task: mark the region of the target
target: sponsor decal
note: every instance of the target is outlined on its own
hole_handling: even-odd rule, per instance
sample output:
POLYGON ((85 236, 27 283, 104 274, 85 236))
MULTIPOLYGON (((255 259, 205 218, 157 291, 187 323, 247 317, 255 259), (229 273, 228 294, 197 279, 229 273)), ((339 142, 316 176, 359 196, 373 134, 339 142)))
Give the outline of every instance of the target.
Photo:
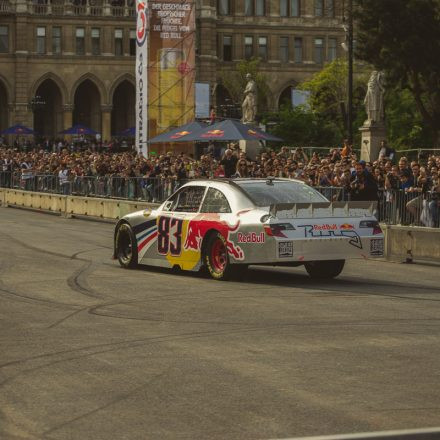
POLYGON ((370 254, 376 256, 382 256, 384 253, 384 240, 382 239, 371 239, 370 242, 370 254))
POLYGON ((264 232, 258 233, 254 232, 248 233, 242 233, 238 232, 237 235, 238 243, 264 243, 265 241, 265 234, 264 232))
POLYGON ((321 225, 313 225, 313 229, 317 231, 335 230, 339 229, 338 228, 336 224, 325 224, 321 225))
POLYGON ((281 241, 283 242, 278 242, 278 254, 279 258, 284 258, 293 257, 293 241, 281 241))
POLYGON ((189 63, 185 62, 181 62, 178 66, 178 72, 183 75, 186 75, 191 72, 192 69, 189 63))
POLYGON ((148 10, 146 5, 143 1, 138 1, 137 6, 137 29, 136 31, 137 43, 140 47, 144 44, 147 34, 148 16, 147 18, 148 10))
POLYGON ((210 130, 200 136, 204 138, 218 137, 220 137, 219 138, 224 136, 224 130, 210 130))
POLYGON ((230 225, 225 221, 220 219, 219 214, 199 214, 188 222, 186 238, 184 244, 184 250, 194 250, 200 252, 203 239, 207 232, 213 229, 219 231, 222 236, 224 237, 229 255, 233 256, 237 260, 244 260, 244 253, 241 247, 234 243, 231 238, 231 234, 236 232, 240 225, 240 220, 234 225, 230 225))
POLYGON ((176 133, 169 138, 174 139, 178 139, 189 134, 191 134, 191 132, 187 131, 181 131, 176 133))
POLYGON ((319 229, 319 225, 299 225, 298 228, 304 228, 304 236, 307 238, 316 238, 339 237, 346 237, 350 239, 349 244, 359 249, 363 248, 360 236, 353 230, 338 230, 337 225, 322 225, 325 228, 319 229), (329 226, 329 228, 325 227, 329 226))
POLYGON ((248 132, 249 135, 259 138, 263 138, 265 137, 261 134, 251 129, 249 129, 248 132))
POLYGON ((144 222, 132 228, 137 240, 138 253, 140 258, 141 258, 157 237, 157 231, 156 220, 155 219, 148 221, 144 222))
POLYGON ((354 229, 354 226, 350 224, 346 223, 341 225, 340 224, 340 229, 346 230, 350 230, 354 229))

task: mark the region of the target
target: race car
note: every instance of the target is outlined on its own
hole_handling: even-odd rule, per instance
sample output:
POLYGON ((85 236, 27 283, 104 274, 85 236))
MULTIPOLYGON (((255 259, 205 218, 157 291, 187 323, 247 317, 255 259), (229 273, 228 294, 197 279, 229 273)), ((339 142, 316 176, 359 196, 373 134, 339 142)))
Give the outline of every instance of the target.
POLYGON ((301 181, 277 178, 261 179, 220 179, 194 180, 184 185, 156 209, 148 209, 126 215, 116 224, 114 238, 114 256, 123 268, 134 268, 139 264, 195 271, 205 268, 214 280, 226 279, 250 265, 263 265, 304 266, 310 276, 316 278, 333 278, 341 273, 347 258, 383 257, 384 245, 384 236, 377 220, 373 215, 375 202, 331 202, 319 192, 301 181))

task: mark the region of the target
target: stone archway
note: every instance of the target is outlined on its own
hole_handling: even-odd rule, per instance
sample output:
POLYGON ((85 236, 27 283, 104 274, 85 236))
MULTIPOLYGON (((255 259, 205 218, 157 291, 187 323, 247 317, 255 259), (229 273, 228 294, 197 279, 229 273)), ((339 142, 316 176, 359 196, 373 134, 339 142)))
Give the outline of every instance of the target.
POLYGON ((216 95, 216 100, 217 108, 216 110, 218 117, 241 119, 241 110, 237 104, 233 100, 227 88, 220 84, 218 84, 215 91, 216 95))
POLYGON ((8 97, 7 90, 4 84, 0 80, 0 131, 5 129, 8 128, 8 97))
POLYGON ((85 79, 75 90, 74 98, 73 125, 78 124, 82 124, 100 133, 101 131, 102 118, 101 103, 101 96, 98 88, 94 82, 89 79, 85 79))
POLYGON ((136 95, 135 86, 129 80, 123 80, 115 89, 112 98, 111 128, 112 136, 128 128, 135 126, 135 103, 136 95))
POLYGON ((45 79, 36 90, 35 95, 31 98, 34 103, 33 113, 34 111, 34 129, 37 133, 38 136, 46 138, 56 138, 58 134, 63 128, 62 97, 61 92, 57 84, 51 79, 45 79))
POLYGON ((278 109, 279 109, 284 106, 289 106, 290 109, 292 106, 292 89, 294 89, 294 86, 290 85, 291 86, 286 87, 281 93, 278 100, 278 109))

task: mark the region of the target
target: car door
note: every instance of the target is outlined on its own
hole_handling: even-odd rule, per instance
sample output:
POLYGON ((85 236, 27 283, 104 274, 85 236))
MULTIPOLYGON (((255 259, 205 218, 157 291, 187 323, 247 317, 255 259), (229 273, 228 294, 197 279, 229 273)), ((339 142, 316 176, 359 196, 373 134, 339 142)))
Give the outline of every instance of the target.
POLYGON ((206 186, 202 185, 191 185, 183 188, 171 197, 163 206, 162 210, 158 213, 157 222, 157 237, 156 258, 163 261, 165 266, 172 266, 179 265, 182 269, 189 270, 194 269, 200 259, 200 249, 188 246, 188 243, 197 238, 189 236, 195 232, 190 226, 199 213, 200 207, 206 191, 206 186))

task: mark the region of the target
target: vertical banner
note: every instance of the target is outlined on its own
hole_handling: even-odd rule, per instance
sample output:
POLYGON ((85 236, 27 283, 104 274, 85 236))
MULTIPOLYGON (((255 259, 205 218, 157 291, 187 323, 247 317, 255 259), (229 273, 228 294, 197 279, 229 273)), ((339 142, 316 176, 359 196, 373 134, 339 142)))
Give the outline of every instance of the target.
POLYGON ((148 0, 136 0, 137 21, 136 30, 136 39, 137 43, 136 50, 136 107, 135 111, 136 117, 136 138, 135 143, 137 152, 145 156, 148 155, 148 68, 148 39, 149 25, 148 0))
POLYGON ((149 4, 150 12, 150 26, 148 82, 149 88, 149 138, 194 120, 195 105, 194 96, 195 68, 195 0, 150 0, 149 4))

